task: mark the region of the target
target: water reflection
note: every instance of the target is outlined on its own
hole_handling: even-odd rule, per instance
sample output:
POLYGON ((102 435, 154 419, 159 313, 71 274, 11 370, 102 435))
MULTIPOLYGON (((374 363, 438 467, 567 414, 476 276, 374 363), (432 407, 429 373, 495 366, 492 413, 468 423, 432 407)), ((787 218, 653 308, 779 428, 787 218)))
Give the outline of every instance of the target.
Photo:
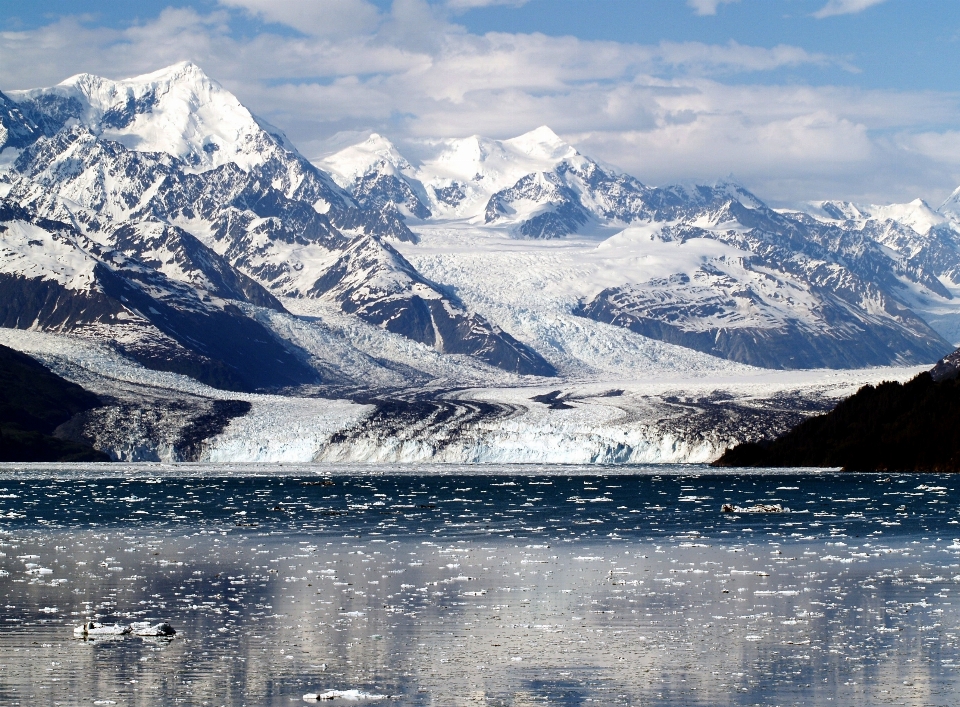
POLYGON ((561 705, 949 704, 956 692, 957 615, 952 600, 960 575, 960 544, 947 535, 957 514, 957 486, 950 477, 751 476, 636 476, 336 478, 327 486, 297 476, 227 479, 198 475, 155 483, 150 479, 33 478, 3 482, 0 635, 0 704, 128 704, 287 705, 324 690, 359 690, 404 705, 561 705), (88 617, 105 623, 168 620, 179 630, 176 639, 119 637, 88 641, 72 639, 72 627, 88 617), (792 509, 789 514, 720 515, 720 504, 773 500, 792 509))

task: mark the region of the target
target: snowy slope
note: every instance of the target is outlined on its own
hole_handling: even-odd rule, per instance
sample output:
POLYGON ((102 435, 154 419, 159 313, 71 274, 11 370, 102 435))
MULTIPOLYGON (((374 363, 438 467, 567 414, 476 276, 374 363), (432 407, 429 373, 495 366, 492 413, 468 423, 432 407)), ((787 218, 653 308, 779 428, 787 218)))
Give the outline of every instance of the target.
POLYGON ((805 210, 820 220, 852 233, 858 233, 882 246, 895 266, 902 283, 901 300, 951 343, 960 343, 960 220, 955 210, 956 194, 936 212, 920 198, 905 204, 868 205, 845 202, 818 202, 806 205, 805 210))
POLYGON ((153 241, 132 226, 129 233, 115 232, 113 245, 100 244, 66 224, 44 219, 3 198, 0 203, 0 325, 14 328, 78 333, 110 342, 134 358, 162 370, 183 372, 228 388, 250 389, 287 386, 316 382, 319 377, 293 349, 237 307, 234 297, 252 306, 255 300, 282 310, 278 302, 252 281, 242 279, 188 234, 162 228, 153 241), (178 263, 172 258, 166 263, 150 262, 174 241, 188 256, 178 263), (124 248, 124 238, 132 238, 135 248, 124 248), (168 277, 164 268, 178 277, 168 277))

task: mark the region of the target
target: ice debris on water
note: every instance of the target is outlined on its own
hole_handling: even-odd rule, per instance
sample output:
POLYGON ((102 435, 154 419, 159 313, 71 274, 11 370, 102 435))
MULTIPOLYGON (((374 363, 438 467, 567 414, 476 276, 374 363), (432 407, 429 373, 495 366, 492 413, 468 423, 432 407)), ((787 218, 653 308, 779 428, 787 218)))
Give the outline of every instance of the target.
POLYGON ((74 636, 85 638, 89 636, 116 636, 132 634, 138 636, 173 636, 177 632, 167 621, 154 624, 148 622, 135 622, 131 625, 119 624, 106 625, 93 621, 88 621, 73 629, 74 636))
POLYGON ((732 504, 723 504, 721 508, 721 512, 726 513, 734 513, 738 514, 745 513, 782 513, 790 510, 785 508, 780 504, 757 504, 750 506, 743 507, 732 504))
POLYGON ((131 633, 130 626, 119 624, 107 625, 92 621, 84 622, 81 626, 75 627, 73 631, 75 636, 80 637, 94 636, 125 635, 131 633))
POLYGON ((133 634, 139 636, 172 636, 176 634, 175 630, 168 622, 163 622, 152 624, 149 622, 135 622, 130 626, 133 634))
POLYGON ((386 695, 367 693, 354 689, 348 690, 330 690, 320 693, 308 693, 303 696, 304 701, 316 701, 337 700, 337 699, 349 701, 372 701, 386 699, 386 695))

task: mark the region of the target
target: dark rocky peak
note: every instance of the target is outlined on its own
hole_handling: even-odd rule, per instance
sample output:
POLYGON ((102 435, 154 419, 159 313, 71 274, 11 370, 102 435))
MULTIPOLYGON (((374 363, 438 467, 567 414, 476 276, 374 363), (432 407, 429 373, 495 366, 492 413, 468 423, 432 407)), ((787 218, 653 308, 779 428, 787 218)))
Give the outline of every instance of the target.
POLYGON ((41 134, 50 138, 70 123, 76 123, 82 118, 84 111, 84 106, 78 98, 57 93, 49 93, 37 92, 26 96, 20 95, 13 98, 26 118, 39 127, 41 134))
POLYGON ((148 267, 166 272, 167 276, 188 284, 200 291, 214 297, 248 303, 282 312, 286 311, 277 299, 262 286, 233 267, 225 258, 208 248, 195 237, 178 227, 158 222, 125 223, 114 229, 110 235, 111 245, 126 256, 135 258, 148 267))
POLYGON ((590 213, 582 206, 578 194, 555 172, 540 172, 524 176, 511 187, 493 194, 487 203, 484 214, 484 222, 491 225, 505 219, 512 220, 521 212, 526 216, 516 225, 516 231, 519 236, 527 238, 558 238, 575 233, 590 219, 590 213))
POLYGON ((960 375, 960 349, 958 349, 941 359, 929 372, 934 381, 956 380, 960 375))
POLYGON ((0 91, 0 152, 8 147, 20 149, 28 146, 37 140, 42 133, 41 128, 24 113, 18 104, 17 104, 0 91))
POLYGON ((646 194, 645 201, 654 221, 671 221, 693 217, 706 211, 716 212, 733 202, 738 203, 748 209, 759 209, 766 208, 765 204, 742 186, 729 182, 720 182, 713 185, 673 185, 649 189, 646 194))
POLYGON ((384 160, 380 160, 356 180, 352 190, 353 197, 361 207, 383 209, 389 205, 399 210, 404 210, 411 216, 418 219, 427 219, 433 214, 411 184, 388 163, 384 160))

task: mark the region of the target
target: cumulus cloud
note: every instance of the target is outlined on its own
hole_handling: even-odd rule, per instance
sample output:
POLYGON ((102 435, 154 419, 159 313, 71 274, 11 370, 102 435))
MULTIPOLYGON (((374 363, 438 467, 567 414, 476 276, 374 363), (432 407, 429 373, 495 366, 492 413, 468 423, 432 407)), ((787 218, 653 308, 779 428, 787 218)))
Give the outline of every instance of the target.
POLYGON ((697 15, 706 16, 716 15, 718 7, 722 4, 726 4, 740 1, 738 0, 687 0, 687 4, 694 9, 697 15))
POLYGON ((920 195, 933 200, 960 182, 960 137, 930 132, 929 125, 960 124, 960 107, 956 96, 932 92, 902 92, 744 82, 742 77, 798 65, 838 65, 835 59, 790 46, 756 47, 732 43, 713 45, 694 42, 645 45, 517 33, 475 34, 452 22, 442 7, 417 0, 396 0, 390 10, 368 15, 354 30, 309 29, 295 34, 269 30, 247 37, 231 32, 231 12, 259 12, 267 21, 280 22, 290 8, 243 0, 244 8, 203 14, 189 9, 169 9, 142 23, 119 29, 99 27, 79 18, 62 18, 35 30, 0 33, 0 63, 4 90, 53 84, 80 70, 118 78, 144 73, 180 60, 192 59, 254 111, 285 131, 309 158, 321 154, 324 142, 339 133, 375 130, 389 136, 415 159, 431 139, 481 134, 504 139, 546 123, 589 155, 618 166, 652 184, 733 174, 765 198, 781 202, 821 198, 907 199, 920 195))
POLYGON ((827 4, 812 16, 820 19, 832 16, 858 13, 868 8, 886 1, 887 0, 828 0, 827 4))
POLYGON ((365 0, 220 0, 220 4, 226 7, 240 8, 268 22, 283 24, 312 35, 325 37, 350 35, 371 30, 376 27, 380 18, 380 13, 376 6, 365 0))

